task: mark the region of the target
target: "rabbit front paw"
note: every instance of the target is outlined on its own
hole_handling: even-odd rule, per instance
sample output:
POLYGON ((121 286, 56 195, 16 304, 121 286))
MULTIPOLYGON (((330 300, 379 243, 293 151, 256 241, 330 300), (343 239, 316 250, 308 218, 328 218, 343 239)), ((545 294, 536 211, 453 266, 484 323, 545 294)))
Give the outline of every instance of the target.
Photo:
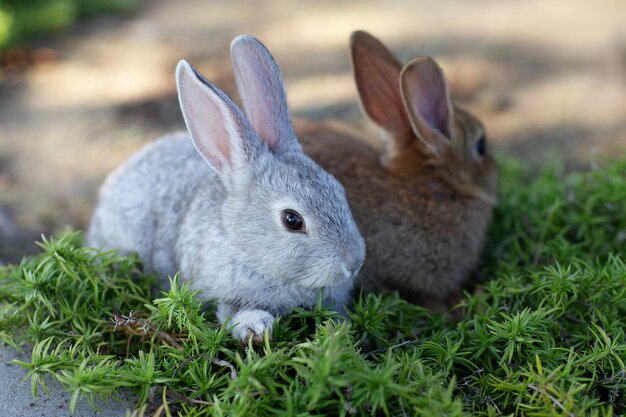
POLYGON ((253 343, 262 343, 264 338, 264 333, 267 328, 270 339, 272 335, 272 329, 275 318, 269 313, 263 310, 244 310, 236 313, 232 319, 231 323, 235 325, 232 331, 233 336, 240 341, 245 342, 252 338, 253 343))

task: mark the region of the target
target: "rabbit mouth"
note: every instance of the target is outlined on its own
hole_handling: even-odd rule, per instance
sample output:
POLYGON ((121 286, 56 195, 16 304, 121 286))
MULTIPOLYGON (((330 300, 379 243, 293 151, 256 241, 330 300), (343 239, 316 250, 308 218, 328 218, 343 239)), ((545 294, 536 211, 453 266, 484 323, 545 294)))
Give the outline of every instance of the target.
POLYGON ((334 273, 327 281, 326 286, 337 286, 345 284, 353 280, 357 275, 360 268, 353 270, 349 269, 345 264, 339 264, 334 273))
POLYGON ((360 267, 352 270, 348 268, 344 265, 341 265, 341 269, 342 275, 346 278, 340 283, 343 283, 354 279, 358 273, 360 269, 360 267))
POLYGON ((331 287, 342 286, 355 280, 361 268, 364 260, 360 257, 342 257, 336 256, 321 264, 309 266, 311 273, 300 277, 299 285, 304 287, 313 288, 331 287))
POLYGON ((334 287, 346 284, 356 277, 357 271, 351 271, 344 265, 338 265, 330 271, 326 271, 319 275, 308 283, 302 281, 301 285, 310 289, 316 289, 326 287, 334 287))

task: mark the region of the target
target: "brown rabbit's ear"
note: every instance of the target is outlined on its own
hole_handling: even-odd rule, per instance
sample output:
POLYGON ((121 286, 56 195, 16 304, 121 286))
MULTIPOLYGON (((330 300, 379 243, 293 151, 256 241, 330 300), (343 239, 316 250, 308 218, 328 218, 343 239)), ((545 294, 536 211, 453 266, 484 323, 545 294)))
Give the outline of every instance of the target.
POLYGON ((402 67, 400 63, 386 47, 377 39, 365 31, 354 31, 350 38, 350 49, 354 75, 362 107, 369 117, 382 128, 390 132, 404 132, 410 130, 411 126, 405 112, 399 87, 400 72, 402 67))
POLYGON ((403 101, 415 135, 434 151, 438 152, 445 146, 449 145, 451 137, 452 107, 446 80, 442 70, 436 62, 430 57, 420 57, 412 60, 403 68, 400 77, 400 87, 403 101))

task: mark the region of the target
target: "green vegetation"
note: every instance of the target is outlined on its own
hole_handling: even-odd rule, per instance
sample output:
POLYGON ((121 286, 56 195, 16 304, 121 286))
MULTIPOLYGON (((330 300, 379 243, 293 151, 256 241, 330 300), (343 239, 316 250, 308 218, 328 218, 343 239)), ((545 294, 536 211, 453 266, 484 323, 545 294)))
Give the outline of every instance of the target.
POLYGON ((140 0, 0 0, 0 51, 15 46, 19 46, 36 36, 60 30, 69 27, 81 16, 95 15, 114 12, 124 12, 136 7, 140 0))
POLYGON ((288 415, 547 416, 617 416, 626 414, 626 213, 626 157, 594 172, 566 174, 554 166, 527 181, 519 164, 510 161, 502 165, 501 196, 479 280, 485 282, 467 295, 457 312, 463 318, 457 323, 391 296, 363 295, 354 304, 349 320, 336 320, 336 314, 320 307, 312 311, 298 310, 278 321, 273 340, 255 348, 240 346, 229 337, 228 330, 215 324, 212 307, 205 311, 192 290, 174 278, 169 291, 155 295, 151 278, 140 275, 137 259, 80 248, 76 233, 42 242, 43 253, 0 272, 0 337, 9 345, 34 344, 31 363, 19 363, 29 370, 34 393, 55 377, 73 393, 72 408, 78 398, 113 394, 121 388, 136 392, 141 415, 147 401, 168 412, 194 416, 251 415, 288 415))

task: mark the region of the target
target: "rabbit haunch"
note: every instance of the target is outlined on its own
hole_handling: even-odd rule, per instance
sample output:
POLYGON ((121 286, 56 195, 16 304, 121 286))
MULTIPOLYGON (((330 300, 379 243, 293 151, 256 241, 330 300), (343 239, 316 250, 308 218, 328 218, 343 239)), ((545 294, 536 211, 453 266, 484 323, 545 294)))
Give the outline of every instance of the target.
POLYGON ((281 74, 271 55, 260 42, 248 35, 233 40, 231 51, 237 84, 246 115, 221 91, 207 81, 185 61, 179 63, 176 74, 180 103, 189 133, 162 138, 138 152, 108 178, 102 188, 88 235, 88 244, 105 249, 120 249, 138 252, 148 270, 165 277, 177 272, 206 298, 218 300, 218 320, 225 322, 232 318, 234 336, 242 340, 250 336, 260 339, 266 329, 271 329, 275 314, 283 313, 296 306, 313 307, 320 287, 326 287, 324 294, 326 303, 346 304, 356 275, 364 259, 364 243, 354 222, 342 186, 302 152, 292 127, 281 74), (285 212, 296 213, 303 219, 304 228, 296 231, 284 226, 285 212))

